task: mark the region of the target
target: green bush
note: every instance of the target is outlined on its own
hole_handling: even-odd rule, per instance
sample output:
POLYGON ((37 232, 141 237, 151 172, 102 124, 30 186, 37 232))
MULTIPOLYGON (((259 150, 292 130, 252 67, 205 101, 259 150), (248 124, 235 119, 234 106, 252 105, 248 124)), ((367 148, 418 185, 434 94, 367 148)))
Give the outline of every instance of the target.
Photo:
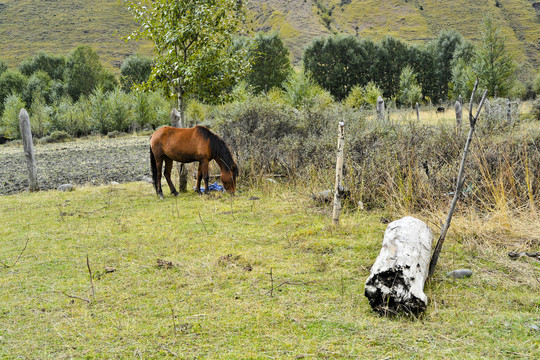
POLYGON ((42 138, 39 142, 43 144, 63 142, 72 140, 72 138, 67 132, 63 131, 54 131, 48 136, 42 138))
POLYGON ((0 119, 0 132, 5 138, 12 139, 20 139, 21 137, 19 121, 19 114, 21 109, 25 107, 25 103, 24 102, 19 95, 11 94, 7 96, 4 102, 4 110, 1 118, 0 119))

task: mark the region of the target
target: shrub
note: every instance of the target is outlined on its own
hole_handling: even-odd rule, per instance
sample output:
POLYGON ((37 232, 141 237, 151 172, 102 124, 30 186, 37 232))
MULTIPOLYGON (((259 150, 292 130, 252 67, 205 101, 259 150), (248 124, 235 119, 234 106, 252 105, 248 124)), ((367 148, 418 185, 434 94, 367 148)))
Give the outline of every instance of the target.
POLYGON ((4 103, 4 111, 0 120, 0 131, 5 138, 12 139, 17 139, 21 138, 20 128, 19 121, 19 114, 21 109, 25 107, 25 103, 24 102, 19 95, 12 94, 7 96, 4 103))
POLYGON ((73 138, 66 132, 64 131, 54 131, 50 135, 40 139, 40 143, 44 144, 51 143, 55 143, 69 141, 73 138))

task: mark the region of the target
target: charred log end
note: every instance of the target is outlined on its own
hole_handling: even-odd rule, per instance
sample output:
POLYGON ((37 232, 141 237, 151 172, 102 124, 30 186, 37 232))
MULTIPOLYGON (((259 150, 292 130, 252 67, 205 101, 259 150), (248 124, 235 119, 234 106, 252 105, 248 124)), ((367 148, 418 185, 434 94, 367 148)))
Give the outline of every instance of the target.
POLYGON ((419 294, 414 294, 411 288, 410 282, 415 279, 408 279, 403 273, 402 268, 398 267, 376 274, 374 274, 367 280, 365 288, 365 295, 368 299, 369 303, 373 310, 384 316, 401 314, 412 315, 418 315, 426 310, 427 306, 427 298, 423 292, 419 294))

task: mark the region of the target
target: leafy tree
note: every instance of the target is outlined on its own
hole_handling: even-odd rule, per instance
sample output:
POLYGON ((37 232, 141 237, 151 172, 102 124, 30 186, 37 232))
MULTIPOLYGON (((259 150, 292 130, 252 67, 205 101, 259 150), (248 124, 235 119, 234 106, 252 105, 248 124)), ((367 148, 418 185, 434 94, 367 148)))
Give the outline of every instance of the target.
POLYGON ((31 75, 28 80, 22 94, 23 99, 28 106, 32 105, 34 97, 39 96, 43 97, 46 102, 50 103, 52 99, 52 83, 51 79, 47 73, 41 70, 38 70, 31 75))
POLYGON ((241 28, 245 17, 243 8, 245 2, 236 0, 153 0, 135 1, 125 0, 127 7, 141 27, 128 38, 147 38, 154 42, 155 60, 149 80, 145 85, 151 88, 165 88, 168 92, 173 91, 177 98, 181 125, 185 124, 185 100, 188 95, 195 94, 209 98, 219 97, 225 87, 234 83, 247 69, 246 50, 232 52, 233 38, 241 28), (200 94, 200 89, 204 89, 204 94, 200 94))
POLYGON ((97 87, 92 93, 89 98, 89 102, 91 106, 90 119, 92 125, 92 129, 101 133, 102 134, 107 134, 112 127, 111 117, 107 100, 107 95, 101 87, 97 87))
POLYGON ((413 104, 420 101, 422 97, 422 88, 418 84, 416 79, 416 75, 414 74, 413 70, 410 66, 406 66, 402 71, 400 78, 400 83, 399 100, 404 104, 406 104, 412 107, 413 104))
POLYGON ((66 64, 65 58, 61 56, 57 56, 49 55, 44 52, 39 52, 38 54, 32 57, 29 57, 19 64, 18 68, 21 73, 27 76, 31 76, 33 74, 38 71, 43 71, 48 74, 51 79, 56 80, 62 80, 66 64))
POLYGON ((449 85, 449 93, 453 99, 458 99, 460 94, 463 98, 470 98, 476 78, 475 74, 473 73, 472 66, 474 60, 476 56, 476 53, 473 45, 470 41, 464 40, 460 45, 456 47, 452 64, 452 81, 449 85))
POLYGON ((370 68, 370 55, 366 50, 365 43, 361 41, 355 36, 333 36, 325 39, 319 38, 311 42, 306 49, 303 56, 304 71, 310 73, 314 81, 327 90, 338 100, 344 99, 352 88, 357 84, 364 85, 371 79, 370 68))
POLYGON ((40 138, 45 136, 49 133, 51 125, 51 115, 52 109, 47 105, 45 100, 42 94, 37 94, 33 99, 32 104, 30 108, 30 115, 31 129, 33 134, 40 138))
POLYGON ((511 54, 506 51, 506 40, 500 29, 496 27, 491 17, 487 17, 484 21, 481 40, 475 61, 472 67, 479 80, 482 87, 488 90, 488 96, 501 97, 506 95, 512 86, 512 77, 516 69, 516 65, 511 54))
POLYGON ((133 112, 131 104, 131 95, 126 93, 118 87, 113 91, 108 94, 107 102, 107 106, 110 112, 110 116, 111 130, 118 131, 127 131, 132 123, 133 121, 133 112))
POLYGON ((409 49, 409 57, 408 64, 412 69, 416 77, 418 84, 421 88, 423 97, 436 101, 437 101, 441 98, 438 78, 436 72, 436 63, 434 53, 434 47, 431 43, 426 46, 411 46, 409 49))
POLYGON ((452 79, 452 64, 454 60, 454 56, 457 48, 459 48, 464 41, 463 37, 456 30, 442 30, 434 42, 434 57, 436 68, 435 78, 437 81, 437 92, 433 94, 432 100, 437 101, 448 99, 449 91, 448 86, 452 79))
POLYGON ((102 79, 103 67, 99 60, 97 52, 88 46, 78 46, 69 56, 67 60, 66 69, 64 75, 67 93, 75 100, 79 99, 81 95, 89 95, 98 85, 102 79))
POLYGON ((402 69, 408 64, 409 57, 408 46, 402 41, 388 35, 377 44, 377 48, 375 70, 376 75, 374 79, 379 86, 383 89, 385 98, 390 98, 398 93, 399 89, 399 82, 402 69))
POLYGON ((133 86, 142 84, 148 81, 150 75, 152 70, 152 59, 147 57, 141 56, 134 54, 125 59, 122 64, 120 70, 121 77, 120 82, 124 91, 126 92, 130 92, 133 86))
POLYGON ((248 73, 247 78, 248 82, 252 87, 256 94, 275 87, 281 88, 283 83, 292 71, 292 68, 289 57, 289 50, 285 47, 281 38, 277 32, 268 34, 258 33, 253 40, 253 45, 250 49, 251 72, 248 73))
POLYGON ((16 70, 8 69, 0 75, 0 115, 4 109, 4 104, 8 96, 12 94, 21 95, 23 91, 26 86, 28 79, 22 74, 16 70))

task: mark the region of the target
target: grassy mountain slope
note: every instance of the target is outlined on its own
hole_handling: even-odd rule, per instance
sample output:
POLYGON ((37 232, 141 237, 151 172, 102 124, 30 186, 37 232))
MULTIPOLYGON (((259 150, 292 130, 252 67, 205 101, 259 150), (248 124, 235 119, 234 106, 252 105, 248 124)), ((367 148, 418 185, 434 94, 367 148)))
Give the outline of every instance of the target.
POLYGON ((89 45, 98 51, 101 61, 111 68, 119 68, 123 59, 136 51, 151 55, 151 48, 149 43, 127 43, 121 38, 128 35, 136 26, 130 15, 117 0, 98 0, 94 1, 76 0, 0 0, 4 6, 0 6, 0 59, 7 61, 10 66, 14 66, 25 58, 40 51, 44 51, 51 54, 66 54, 81 44, 89 45))
MULTIPOLYGON (((249 0, 248 5, 248 29, 253 32, 274 30, 280 33, 289 47, 296 64, 300 60, 303 49, 314 37, 338 33, 354 34, 375 39, 390 35, 412 42, 422 42, 435 37, 440 30, 453 27, 470 40, 479 39, 482 16, 490 13, 506 35, 509 48, 520 62, 527 61, 532 68, 538 68, 540 61, 540 17, 532 6, 533 0, 455 0, 451 1, 427 0, 249 0)), ((148 42, 126 43, 120 38, 129 34, 136 25, 128 13, 117 0, 96 0, 91 2, 80 0, 0 0, 0 59, 6 60, 10 66, 14 66, 25 58, 41 50, 54 54, 66 54, 80 44, 87 44, 97 49, 102 61, 110 68, 118 68, 124 58, 135 52, 151 55, 151 46, 148 42)))

